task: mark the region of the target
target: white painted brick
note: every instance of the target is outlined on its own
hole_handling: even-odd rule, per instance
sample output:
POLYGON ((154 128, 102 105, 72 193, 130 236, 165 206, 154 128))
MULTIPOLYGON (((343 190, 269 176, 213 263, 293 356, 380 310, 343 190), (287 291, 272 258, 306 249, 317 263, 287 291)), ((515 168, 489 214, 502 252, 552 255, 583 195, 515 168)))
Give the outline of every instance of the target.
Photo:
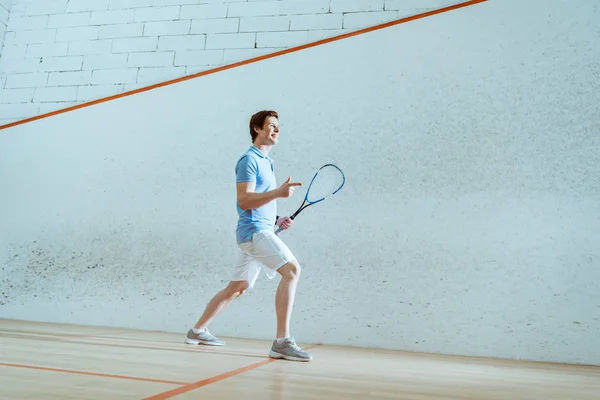
POLYGON ((258 48, 262 48, 267 47, 276 48, 297 46, 308 42, 308 31, 295 31, 293 32, 258 32, 256 42, 258 48))
POLYGON ((136 51, 149 51, 156 50, 159 38, 157 37, 136 37, 138 38, 133 38, 115 39, 113 44, 112 51, 114 53, 124 53, 136 51))
POLYGON ((106 54, 110 53, 113 45, 113 39, 104 39, 102 40, 95 40, 72 42, 68 43, 68 55, 87 55, 106 54))
POLYGON ((40 58, 13 59, 8 59, 0 58, 0 72, 12 74, 13 73, 22 73, 39 72, 40 58))
MULTIPOLYGON (((20 31, 16 32, 15 40, 15 44, 27 44, 46 43, 50 43, 54 42, 55 37, 56 33, 56 29, 39 29, 37 30, 28 30, 20 31)), ((6 38, 5 41, 6 44, 6 38)))
POLYGON ((248 32, 271 31, 288 31, 290 26, 290 17, 284 16, 274 16, 272 17, 254 17, 242 18, 240 24, 240 32, 248 32))
POLYGON ((123 87, 123 93, 133 91, 142 88, 146 87, 148 86, 147 82, 146 84, 135 83, 133 84, 124 84, 123 87))
POLYGON ((171 21, 179 19, 180 11, 180 7, 170 6, 172 7, 155 7, 141 8, 135 9, 134 21, 137 22, 160 21, 171 21))
POLYGON ((69 0, 66 11, 68 13, 72 13, 84 11, 95 11, 108 10, 108 6, 109 2, 108 0, 69 0))
POLYGON ((7 76, 7 80, 5 86, 7 88, 29 88, 42 87, 46 85, 48 78, 48 73, 25 73, 21 74, 17 73, 7 76))
POLYGON ((131 9, 143 7, 147 7, 152 6, 154 0, 110 0, 109 7, 110 10, 115 9, 131 9))
POLYGON ((108 84, 131 83, 136 83, 138 68, 125 68, 127 69, 105 70, 93 70, 92 75, 91 84, 101 85, 108 84))
POLYGON ((2 23, 0 23, 0 56, 1 56, 3 45, 4 47, 4 40, 6 35, 7 27, 2 23))
POLYGON ((91 12, 82 12, 80 13, 71 13, 56 15, 50 15, 48 21, 48 28, 70 27, 87 26, 89 25, 91 12))
POLYGON ((334 30, 312 30, 308 32, 308 43, 313 42, 341 35, 352 31, 350 30, 336 29, 334 30))
POLYGON ((394 20, 398 18, 398 11, 383 11, 381 12, 375 12, 353 13, 344 14, 343 29, 350 29, 363 28, 394 20))
POLYGON ((13 46, 17 45, 16 40, 16 32, 12 31, 6 31, 4 38, 4 46, 13 46))
POLYGON ((78 104, 79 103, 75 101, 72 101, 68 102, 53 102, 39 103, 39 109, 38 114, 44 114, 53 112, 59 110, 65 109, 78 104))
POLYGON ((163 36, 159 38, 158 43, 158 50, 200 50, 205 48, 206 40, 206 35, 187 35, 183 36, 163 36))
POLYGON ((0 2, 3 2, 5 7, 6 8, 13 12, 21 14, 24 14, 25 10, 26 4, 20 1, 16 0, 13 1, 9 0, 1 0, 0 2), (13 4, 11 5, 9 7, 9 4, 13 4))
POLYGON ((83 56, 67 56, 65 57, 44 57, 38 67, 38 71, 43 72, 52 72, 81 70, 83 60, 83 56))
POLYGON ((219 18, 223 18, 227 16, 227 4, 201 4, 203 5, 187 6, 182 6, 180 16, 181 19, 198 19, 219 18))
POLYGON ((60 56, 66 56, 68 48, 68 43, 46 43, 44 44, 31 44, 27 46, 27 50, 26 57, 37 57, 60 56))
POLYGON ((77 86, 81 85, 86 84, 91 80, 92 73, 91 69, 87 71, 63 72, 53 72, 49 74, 47 86, 77 86))
POLYGON ((30 16, 38 15, 59 14, 65 13, 66 11, 68 0, 63 0, 55 1, 48 0, 46 1, 38 1, 35 3, 27 4, 25 10, 25 15, 30 16))
POLYGON ((176 66, 208 65, 217 65, 221 63, 223 59, 223 50, 199 50, 195 51, 186 51, 176 52, 174 64, 176 66))
POLYGON ((191 21, 187 20, 188 21, 179 21, 157 22, 151 22, 145 24, 143 32, 143 36, 152 36, 175 35, 181 35, 188 34, 190 31, 191 21))
POLYGON ((175 51, 167 51, 165 52, 153 52, 131 53, 129 54, 128 65, 130 67, 166 67, 174 65, 174 61, 175 51))
POLYGON ((41 29, 46 28, 48 21, 49 17, 48 15, 34 16, 17 16, 13 14, 10 19, 8 25, 9 29, 13 31, 30 30, 41 29))
POLYGON ((329 12, 330 1, 328 0, 313 1, 309 0, 287 0, 281 1, 280 8, 280 14, 285 15, 316 14, 329 12))
POLYGON ((112 38, 135 37, 142 36, 144 29, 144 24, 140 23, 133 23, 129 24, 121 24, 102 26, 100 27, 99 32, 98 38, 103 39, 108 38, 112 38))
POLYGON ((239 48, 255 48, 256 33, 230 33, 228 34, 215 34, 207 35, 206 49, 216 49, 239 48))
POLYGON ((4 89, 5 87, 6 82, 7 78, 2 76, 0 76, 0 89, 4 89))
POLYGON ((258 48, 254 49, 228 49, 224 51, 223 62, 225 64, 231 64, 237 62, 242 61, 261 56, 275 52, 281 50, 277 48, 258 48))
POLYGON ((216 67, 216 65, 196 65, 192 66, 187 66, 186 69, 186 75, 190 75, 209 70, 216 67))
POLYGON ((57 29, 55 42, 69 42, 87 40, 93 40, 98 38, 99 34, 99 26, 93 26, 89 27, 62 28, 57 29))
POLYGON ((16 118, 20 119, 30 117, 38 113, 39 105, 34 103, 19 103, 17 104, 0 104, 0 115, 4 119, 12 119, 16 118))
POLYGON ((339 14, 306 15, 293 16, 291 22, 290 30, 308 30, 331 29, 341 29, 343 21, 343 14, 339 13, 339 14))
POLYGON ((9 14, 10 14, 8 9, 2 6, 0 6, 0 23, 4 23, 6 25, 9 19, 9 14))
POLYGON ((4 46, 0 54, 0 58, 12 59, 25 58, 27 50, 28 45, 24 44, 22 45, 4 46))
POLYGON ((108 69, 121 69, 127 67, 128 54, 122 53, 124 54, 96 55, 88 55, 84 56, 83 67, 81 68, 85 70, 108 69))
POLYGON ((77 100, 81 102, 96 100, 102 98, 111 96, 122 93, 125 87, 121 84, 107 84, 103 85, 80 86, 79 88, 77 100))
POLYGON ((4 40, 7 29, 6 25, 4 23, 0 23, 0 54, 2 53, 2 49, 4 44, 4 40))
POLYGON ((39 88, 35 89, 34 102, 49 102, 70 101, 74 101, 77 99, 77 95, 78 87, 74 86, 75 87, 51 87, 39 88))
POLYGON ((403 15, 410 15, 417 14, 426 10, 430 10, 444 7, 455 3, 455 1, 449 0, 385 0, 384 10, 395 10, 399 11, 403 15))
POLYGON ((280 14, 280 4, 283 2, 277 1, 258 1, 256 2, 250 2, 230 3, 228 6, 228 17, 240 17, 263 16, 275 16, 280 14))
POLYGON ((124 24, 133 22, 134 20, 135 11, 132 9, 127 9, 123 10, 96 11, 91 13, 90 24, 93 25, 124 24))
POLYGON ((140 68, 138 75, 137 82, 139 83, 150 84, 178 78, 185 75, 185 67, 170 67, 168 68, 140 68))
POLYGON ((199 3, 201 1, 197 0, 154 0, 154 6, 176 5, 194 5, 199 3))
POLYGON ((26 88, 24 89, 6 89, 0 90, 0 104, 25 103, 31 102, 34 94, 35 88, 26 88))
POLYGON ((194 34, 203 33, 229 33, 238 32, 239 26, 239 18, 223 18, 219 19, 208 19, 196 20, 192 21, 190 33, 194 34))
POLYGON ((345 0, 331 0, 330 10, 332 13, 347 12, 359 12, 380 11, 384 11, 384 0, 355 0, 351 1, 345 0))

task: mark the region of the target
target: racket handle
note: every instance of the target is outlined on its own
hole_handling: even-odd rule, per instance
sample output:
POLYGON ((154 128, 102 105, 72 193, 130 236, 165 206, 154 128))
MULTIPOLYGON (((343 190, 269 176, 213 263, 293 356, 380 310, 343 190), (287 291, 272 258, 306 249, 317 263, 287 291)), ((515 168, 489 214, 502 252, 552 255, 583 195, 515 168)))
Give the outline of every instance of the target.
POLYGON ((279 226, 278 228, 275 232, 276 235, 279 235, 282 230, 281 226, 280 228, 279 226))

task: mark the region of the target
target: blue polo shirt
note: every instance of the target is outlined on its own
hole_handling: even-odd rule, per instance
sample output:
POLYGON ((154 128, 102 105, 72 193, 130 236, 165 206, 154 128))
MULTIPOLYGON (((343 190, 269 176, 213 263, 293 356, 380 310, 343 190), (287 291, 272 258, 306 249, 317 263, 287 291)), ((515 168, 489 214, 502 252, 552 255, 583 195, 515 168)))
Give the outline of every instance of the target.
MULTIPOLYGON (((240 158, 237 163, 235 168, 236 178, 236 182, 255 182, 255 192, 262 193, 276 189, 276 181, 274 173, 273 161, 269 156, 264 154, 256 146, 251 146, 240 158)), ((262 230, 273 230, 275 222, 277 209, 276 200, 274 200, 256 209, 242 210, 236 200, 236 206, 239 217, 236 232, 236 239, 238 244, 251 241, 253 233, 262 230)))

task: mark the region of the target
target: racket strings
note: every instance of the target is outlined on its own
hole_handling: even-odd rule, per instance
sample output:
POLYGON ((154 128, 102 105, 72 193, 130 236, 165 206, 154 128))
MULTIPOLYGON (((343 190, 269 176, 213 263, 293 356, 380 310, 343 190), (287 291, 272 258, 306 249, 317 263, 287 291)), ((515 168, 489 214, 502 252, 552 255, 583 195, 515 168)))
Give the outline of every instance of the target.
POLYGON ((343 174, 336 168, 332 166, 325 167, 318 172, 310 187, 306 197, 309 202, 315 202, 333 194, 343 185, 344 181, 343 174))

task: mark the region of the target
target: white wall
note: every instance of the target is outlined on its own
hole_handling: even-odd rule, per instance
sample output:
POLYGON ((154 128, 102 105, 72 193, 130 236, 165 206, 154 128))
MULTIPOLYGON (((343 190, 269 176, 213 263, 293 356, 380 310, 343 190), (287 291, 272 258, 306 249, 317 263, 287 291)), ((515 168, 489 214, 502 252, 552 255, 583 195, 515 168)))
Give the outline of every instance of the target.
MULTIPOLYGON (((591 2, 493 1, 149 91, 0 131, 0 252, 2 283, 1 317, 175 331, 184 335, 214 293, 226 284, 236 260, 234 164, 249 144, 247 118, 258 109, 275 108, 281 113, 282 143, 273 152, 278 180, 291 176, 307 184, 315 168, 328 161, 340 165, 347 174, 347 185, 338 196, 302 214, 284 237, 304 267, 291 330, 299 341, 551 361, 600 364, 600 138, 597 121, 600 87, 599 9, 591 2)), ((275 333, 274 295, 277 283, 262 275, 253 289, 217 319, 211 329, 215 334, 271 339, 275 333)), ((290 213, 301 203, 302 190, 293 199, 278 202, 280 213, 290 213)))
POLYGON ((0 63, 0 74, 6 77, 5 90, 0 103, 0 125, 171 79, 313 41, 449 4, 454 0, 285 0, 245 1, 153 0, 15 0, 8 28, 7 45, 0 63))
MULTIPOLYGON (((12 0, 0 0, 0 58, 1 60, 4 40, 5 35, 7 30, 7 25, 8 23, 12 0)), ((4 78, 0 71, 0 89, 4 88, 4 78)))

